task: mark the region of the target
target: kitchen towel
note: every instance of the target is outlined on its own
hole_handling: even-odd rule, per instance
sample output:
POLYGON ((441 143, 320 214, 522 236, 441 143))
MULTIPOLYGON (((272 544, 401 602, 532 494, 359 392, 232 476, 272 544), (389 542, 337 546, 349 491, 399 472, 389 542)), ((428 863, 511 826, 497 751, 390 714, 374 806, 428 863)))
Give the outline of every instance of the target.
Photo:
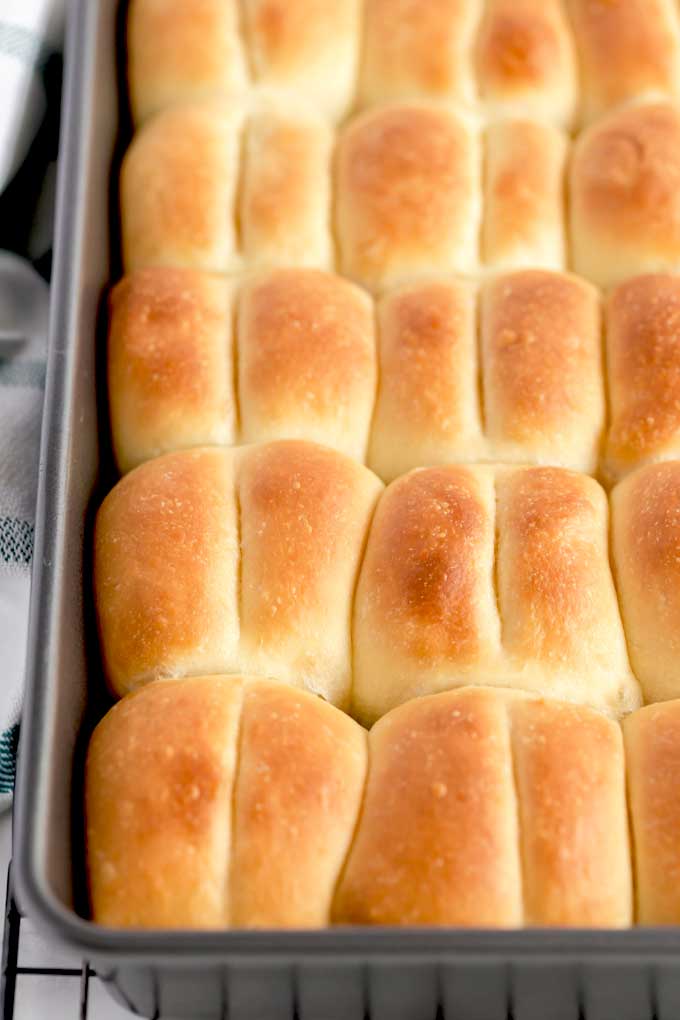
POLYGON ((22 255, 0 250, 0 811, 11 803, 23 684, 41 417, 45 368, 48 307, 48 288, 43 276, 49 271, 53 202, 59 97, 54 71, 55 57, 61 46, 65 0, 0 0, 0 245, 0 249, 13 248, 22 255))

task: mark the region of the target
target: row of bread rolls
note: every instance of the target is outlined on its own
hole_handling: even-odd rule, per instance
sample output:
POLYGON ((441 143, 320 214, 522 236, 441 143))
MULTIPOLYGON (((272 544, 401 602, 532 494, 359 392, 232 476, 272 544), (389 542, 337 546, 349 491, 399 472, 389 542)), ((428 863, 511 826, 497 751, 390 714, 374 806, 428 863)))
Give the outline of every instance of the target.
POLYGON ((302 686, 370 723, 411 697, 473 683, 515 687, 591 706, 618 716, 640 705, 640 683, 646 702, 680 696, 680 462, 671 461, 634 471, 612 493, 612 553, 622 617, 609 561, 610 532, 606 494, 594 479, 559 468, 450 465, 414 470, 386 488, 366 467, 330 449, 302 441, 279 441, 234 449, 206 448, 172 453, 141 465, 117 484, 98 510, 95 540, 95 590, 105 670, 112 690, 119 696, 161 676, 247 672, 302 686))
POLYGON ((660 274, 631 278, 608 295, 603 303, 593 285, 568 274, 529 270, 499 275, 476 284, 460 278, 440 276, 398 287, 377 301, 343 278, 310 268, 269 270, 236 280, 189 269, 153 267, 127 275, 112 292, 109 344, 109 396, 114 446, 122 472, 163 452, 200 445, 229 445, 292 437, 317 441, 363 461, 386 482, 417 466, 458 462, 550 463, 601 476, 613 483, 640 464, 680 456, 680 276, 660 274))
POLYGON ((301 928, 340 924, 491 926, 554 925, 612 927, 680 922, 680 806, 680 702, 673 701, 636 711, 620 726, 594 710, 503 689, 469 687, 410 701, 386 715, 369 732, 323 700, 272 681, 230 675, 155 682, 118 703, 97 727, 89 748, 86 771, 86 823, 89 879, 94 921, 116 927, 203 928, 301 928), (629 794, 633 851, 629 847, 626 786, 629 794))
POLYGON ((131 0, 128 28, 129 80, 134 115, 137 122, 165 106, 211 96, 225 102, 251 89, 284 93, 293 105, 298 98, 311 99, 322 113, 336 120, 354 108, 413 97, 476 106, 491 114, 527 114, 565 126, 589 120, 641 94, 680 98, 680 26, 674 0, 436 0, 131 0))
POLYGON ((253 266, 304 265, 333 269, 377 292, 432 272, 464 273, 525 267, 572 270, 606 287, 638 273, 680 268, 680 107, 667 101, 631 106, 601 119, 576 139, 567 165, 567 137, 549 125, 523 120, 495 122, 483 132, 466 114, 442 106, 413 103, 376 108, 350 121, 336 136, 321 119, 271 103, 254 110, 246 103, 225 110, 211 103, 172 107, 150 120, 135 136, 123 162, 121 182, 123 253, 127 271, 149 265, 185 266, 216 272, 230 272, 253 266))

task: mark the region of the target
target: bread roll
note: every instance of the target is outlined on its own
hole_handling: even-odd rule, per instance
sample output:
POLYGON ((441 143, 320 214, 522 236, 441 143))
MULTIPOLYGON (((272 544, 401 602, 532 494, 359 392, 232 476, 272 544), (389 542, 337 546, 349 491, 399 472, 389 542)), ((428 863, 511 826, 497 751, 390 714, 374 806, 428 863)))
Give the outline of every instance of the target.
POLYGON ((128 81, 133 118, 138 123, 164 108, 181 103, 217 97, 224 98, 237 95, 247 86, 248 70, 239 29, 239 12, 237 0, 129 0, 127 33, 128 81))
POLYGON ((591 709, 535 699, 520 692, 482 688, 468 688, 414 700, 390 712, 370 731, 367 787, 359 825, 333 907, 333 919, 339 923, 434 924, 509 927, 524 925, 623 926, 631 923, 631 886, 622 741, 619 726, 591 709))
POLYGON ((623 102, 643 96, 667 95, 680 98, 680 40, 677 12, 672 0, 567 0, 567 8, 571 22, 581 70, 581 118, 590 121, 623 102))
POLYGON ((290 94, 292 104, 302 97, 331 119, 339 119, 351 105, 358 60, 359 22, 359 0, 231 0, 131 0, 128 19, 128 75, 134 118, 138 122, 163 108, 188 101, 214 98, 224 105, 243 96, 245 91, 264 90, 290 94))
POLYGON ((240 432, 242 442, 255 442, 286 437, 310 439, 328 445, 361 461, 365 460, 376 389, 376 354, 372 303, 365 293, 340 277, 318 271, 288 269, 258 274, 241 288, 238 303, 238 396, 241 419, 240 432))
POLYGON ((290 441, 232 450, 202 449, 173 453, 146 463, 129 474, 109 493, 98 513, 95 532, 95 592, 106 675, 113 691, 119 696, 157 677, 246 670, 302 686, 344 707, 348 702, 351 676, 350 621, 352 596, 366 532, 381 485, 376 477, 352 460, 315 444, 290 441))
POLYGON ((223 928, 230 918, 228 868, 232 838, 231 807, 237 762, 237 738, 243 692, 241 679, 233 677, 199 677, 180 681, 158 681, 115 705, 98 725, 89 744, 85 774, 85 806, 89 885, 93 921, 112 927, 155 928, 223 928))
POLYGON ((572 262, 574 270, 600 286, 609 287, 635 274, 680 268, 680 108, 670 103, 655 103, 627 108, 604 117, 579 137, 574 147, 571 164, 570 187, 572 262))
POLYGON ((363 792, 366 761, 366 734, 352 719, 311 695, 270 682, 233 676, 209 676, 157 681, 116 705, 98 726, 90 744, 86 767, 86 815, 88 866, 93 920, 110 926, 146 928, 307 927, 328 924, 331 900, 354 830, 363 792))
POLYGON ((505 462, 557 464, 593 474, 597 466, 605 418, 599 298, 595 288, 575 276, 535 270, 528 270, 498 276, 486 283, 482 290, 480 331, 481 335, 483 406, 489 459, 505 462))
POLYGON ((359 578, 354 607, 354 671, 353 712, 363 721, 370 723, 409 698, 472 683, 511 686, 598 708, 616 716, 639 705, 639 688, 631 672, 608 559, 607 501, 603 492, 593 479, 555 468, 457 467, 419 469, 391 483, 378 505, 359 578))
POLYGON ((573 118, 576 99, 576 64, 571 35, 560 0, 488 0, 477 38, 477 73, 480 95, 488 113, 514 116, 520 115, 568 126, 573 118))
POLYGON ((556 270, 565 268, 564 171, 567 144, 565 136, 550 126, 523 120, 511 120, 492 125, 486 135, 484 212, 482 237, 483 259, 486 265, 495 269, 506 269, 538 266, 556 270))
POLYGON ((604 476, 614 483, 635 467, 650 461, 669 459, 680 456, 680 278, 666 274, 657 274, 632 278, 619 286, 609 297, 606 308, 606 327, 610 423, 605 453, 604 476))
POLYGON ((238 772, 235 789, 233 843, 231 862, 231 926, 239 928, 322 927, 330 923, 331 900, 354 832, 362 800, 367 762, 367 734, 348 716, 332 708, 321 699, 269 681, 252 681, 246 686, 241 723, 238 772))
POLYGON ((364 0, 363 57, 359 91, 359 105, 369 106, 392 100, 420 98, 446 99, 459 103, 473 103, 475 96, 475 86, 472 57, 475 32, 481 11, 482 0, 386 0, 364 0))
POLYGON ((337 152, 336 225, 341 272, 375 291, 410 278, 430 272, 469 271, 476 266, 480 211, 478 142, 472 129, 461 116, 435 105, 411 104, 381 108, 356 118, 340 133, 337 152))
POLYGON ((184 266, 216 272, 233 271, 244 265, 330 265, 332 247, 328 231, 332 134, 327 124, 307 114, 282 112, 280 106, 248 113, 245 103, 224 112, 217 104, 208 103, 165 109, 137 132, 123 161, 121 173, 121 210, 124 264, 127 271, 150 265, 184 266))
POLYGON ((232 289, 222 278, 194 270, 153 267, 129 275, 114 287, 111 295, 108 349, 108 390, 114 450, 122 473, 150 458, 175 449, 200 445, 230 445, 236 441, 236 402, 232 384, 232 289))
POLYGON ((680 788, 680 701, 674 700, 648 706, 625 718, 623 726, 625 739, 630 810, 634 852, 637 923, 644 925, 680 924, 680 886, 677 879, 680 869, 680 800, 677 793, 680 788))
POLYGON ((631 662, 647 702, 668 700, 680 696, 680 461, 671 461, 641 468, 624 479, 612 492, 612 540, 613 558, 631 662))
POLYGON ((377 305, 379 381, 369 452, 368 464, 382 479, 391 480, 414 467, 466 459, 483 459, 484 449, 477 380, 476 295, 472 285, 456 278, 440 278, 405 285, 387 294, 377 305))

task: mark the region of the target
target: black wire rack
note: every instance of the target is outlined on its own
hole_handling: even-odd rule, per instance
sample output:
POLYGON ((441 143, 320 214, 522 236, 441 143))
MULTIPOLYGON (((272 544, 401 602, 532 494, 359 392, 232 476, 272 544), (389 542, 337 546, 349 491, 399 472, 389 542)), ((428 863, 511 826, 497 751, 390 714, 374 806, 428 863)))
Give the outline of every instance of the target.
POLYGON ((78 980, 80 984, 79 1000, 76 1014, 77 1020, 89 1020, 90 982, 95 973, 86 960, 79 968, 24 967, 19 965, 22 917, 12 893, 11 863, 8 868, 5 903, 2 950, 2 967, 0 977, 0 1002, 2 1006, 1 1020, 13 1020, 15 1010, 17 983, 18 977, 45 976, 59 977, 68 980, 78 980))

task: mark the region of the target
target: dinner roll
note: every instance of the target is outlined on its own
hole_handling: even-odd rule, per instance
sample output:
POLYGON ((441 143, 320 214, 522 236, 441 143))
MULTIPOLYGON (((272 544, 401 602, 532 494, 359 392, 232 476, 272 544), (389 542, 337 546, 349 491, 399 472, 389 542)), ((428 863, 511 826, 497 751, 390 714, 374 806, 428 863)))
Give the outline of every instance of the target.
POLYGON ((201 445, 228 445, 280 438, 304 438, 318 441, 364 461, 375 397, 376 359, 372 304, 365 293, 342 278, 320 271, 304 269, 265 270, 236 281, 190 269, 149 267, 127 275, 112 291, 109 339, 109 398, 114 447, 119 467, 123 472, 150 458, 172 450, 201 445))
POLYGON ((623 102, 643 96, 665 96, 680 97, 680 40, 677 11, 673 0, 567 0, 567 8, 574 34, 575 43, 580 62, 581 80, 581 119, 590 121, 623 102))
POLYGON ((636 274, 680 267, 680 107, 669 103, 654 103, 626 108, 602 118, 576 140, 571 161, 570 188, 572 264, 575 271, 601 286, 608 287, 636 274))
POLYGON ((224 105, 250 90, 264 90, 289 94, 291 105, 301 98, 312 100, 317 110, 333 119, 341 117, 351 105, 357 68, 360 21, 360 0, 230 0, 131 0, 128 17, 128 77, 134 118, 138 122, 165 107, 199 99, 214 98, 224 105))
POLYGON ((364 0, 363 43, 363 57, 358 99, 361 106, 369 106, 392 100, 420 98, 445 99, 459 103, 472 103, 475 98, 473 55, 474 37, 482 6, 482 0, 386 0, 364 0))
POLYGON ((647 702, 668 700, 680 696, 680 460, 643 467, 627 476, 612 492, 612 538, 613 558, 631 662, 647 702))
POLYGON ((480 94, 487 114, 509 116, 520 115, 568 126, 573 118, 576 100, 576 63, 572 40, 561 0, 487 0, 477 39, 477 76, 480 94))
POLYGON ((523 120, 510 120, 491 125, 486 134, 486 144, 482 257, 487 266, 494 269, 506 269, 539 266, 546 269, 565 269, 564 172, 567 145, 565 136, 550 126, 523 120))
POLYGON ((406 104, 378 108, 351 121, 339 135, 336 163, 336 225, 341 272, 373 290, 380 290, 414 276, 437 271, 469 271, 476 267, 480 213, 478 140, 473 130, 461 116, 438 105, 406 104))
POLYGON ((364 803, 352 849, 334 901, 333 919, 336 923, 433 924, 509 927, 525 925, 624 926, 631 923, 631 885, 622 743, 620 727, 597 712, 585 708, 535 699, 516 691, 467 688, 413 700, 389 713, 374 726, 369 735, 369 767, 364 803))
POLYGON ((236 402, 232 384, 232 289, 223 278, 191 269, 152 267, 128 275, 113 288, 110 300, 110 322, 108 342, 108 392, 114 450, 122 473, 150 458, 171 450, 200 445, 232 445, 237 435, 236 402))
POLYGON ((623 723, 626 751, 628 784, 635 867, 636 915, 639 924, 646 925, 680 924, 680 886, 677 879, 680 869, 680 749, 680 701, 674 700, 648 706, 627 717, 623 723))
POLYGON ((640 691, 631 671, 608 559, 607 497, 593 479, 556 468, 508 468, 448 466, 417 470, 392 482, 379 502, 370 533, 356 591, 353 636, 354 669, 353 712, 363 721, 370 723, 409 698, 472 683, 511 686, 598 708, 615 716, 638 706, 640 691))
POLYGON ((93 920, 110 926, 146 928, 309 927, 328 924, 332 896, 352 837, 362 797, 366 764, 366 734, 354 721, 316 697, 271 682, 229 675, 157 681, 117 704, 97 727, 90 744, 86 766, 86 823, 89 879, 93 920))
POLYGON ((290 441, 232 450, 205 448, 168 454, 134 469, 110 492, 98 512, 95 533, 94 585, 105 670, 111 689, 119 696, 157 677, 246 670, 302 686, 343 707, 348 703, 351 677, 350 621, 352 598, 365 536, 381 484, 373 474, 349 458, 311 443, 290 441))
POLYGON ((329 266, 333 250, 328 228, 332 134, 328 126, 309 114, 284 112, 279 108, 224 110, 212 103, 171 107, 150 120, 134 137, 121 168, 121 211, 124 265, 127 271, 150 265, 186 266, 216 272, 232 271, 243 265, 277 264, 329 266))
POLYGON ((680 456, 680 278, 665 273, 631 278, 614 290, 606 304, 606 328, 610 424, 607 440, 603 474, 614 483, 632 469, 648 461, 662 460, 680 456))

